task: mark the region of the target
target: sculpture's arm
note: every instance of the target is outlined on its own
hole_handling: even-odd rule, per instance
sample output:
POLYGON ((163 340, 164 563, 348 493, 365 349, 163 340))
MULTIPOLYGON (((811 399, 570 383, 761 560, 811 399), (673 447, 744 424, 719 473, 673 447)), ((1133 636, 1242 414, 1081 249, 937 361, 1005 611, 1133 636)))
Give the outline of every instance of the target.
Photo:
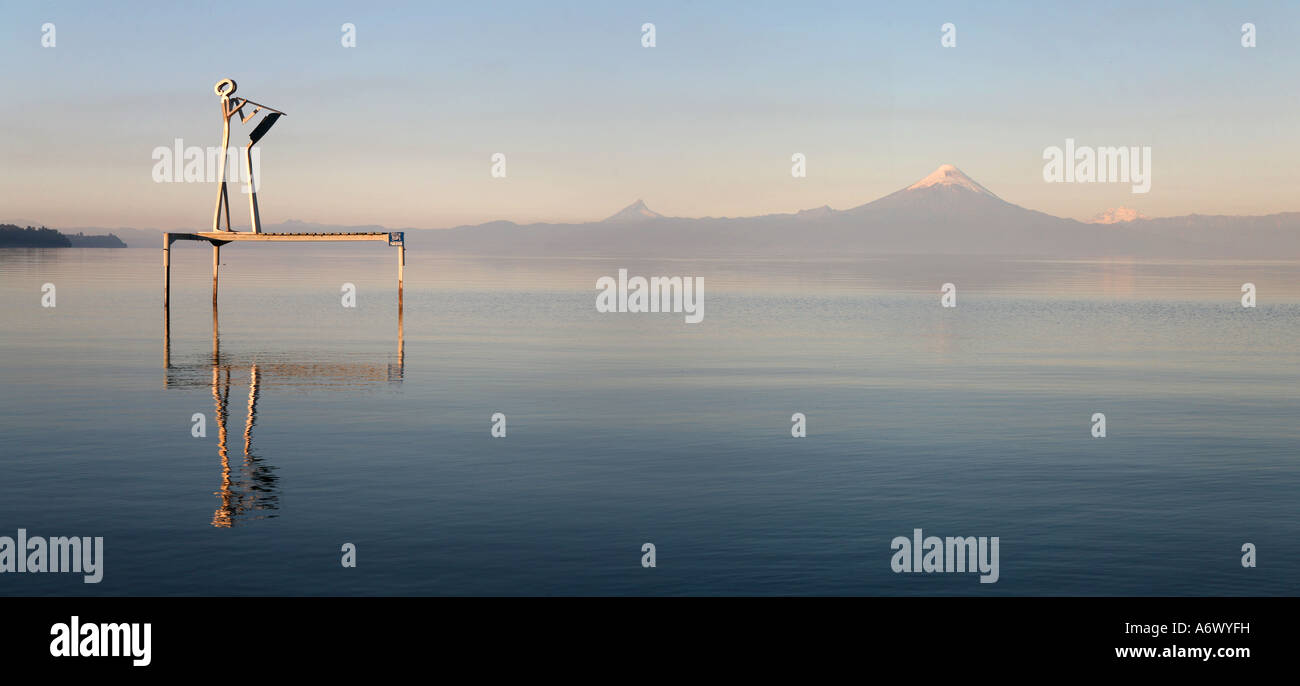
POLYGON ((248 100, 241 98, 236 98, 240 103, 236 106, 227 110, 225 115, 227 119, 239 112, 247 103, 248 105, 248 100))

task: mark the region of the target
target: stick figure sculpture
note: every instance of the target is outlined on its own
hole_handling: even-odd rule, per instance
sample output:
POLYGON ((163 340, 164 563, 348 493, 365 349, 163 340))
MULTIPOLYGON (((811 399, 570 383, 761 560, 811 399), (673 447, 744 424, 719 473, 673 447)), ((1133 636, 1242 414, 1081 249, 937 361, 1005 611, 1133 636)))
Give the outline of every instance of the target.
POLYGON ((265 108, 268 112, 249 134, 250 141, 243 151, 246 180, 249 190, 251 228, 253 233, 260 233, 260 216, 257 203, 256 188, 251 159, 251 147, 260 141, 283 113, 277 110, 243 98, 232 98, 237 86, 232 79, 226 78, 214 85, 214 91, 221 99, 223 122, 223 133, 218 194, 213 219, 213 231, 231 231, 226 168, 230 130, 230 118, 238 113, 247 105, 255 106, 251 113, 241 114, 241 121, 246 124, 265 108), (220 221, 224 211, 225 229, 221 228, 220 221))

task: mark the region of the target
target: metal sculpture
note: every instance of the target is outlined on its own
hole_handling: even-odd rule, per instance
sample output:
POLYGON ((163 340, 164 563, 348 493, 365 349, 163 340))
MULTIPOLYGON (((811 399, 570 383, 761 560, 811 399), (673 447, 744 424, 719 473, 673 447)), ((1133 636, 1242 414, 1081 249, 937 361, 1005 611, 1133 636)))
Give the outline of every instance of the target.
POLYGON ((263 110, 268 112, 249 134, 250 141, 243 149, 246 182, 249 188, 250 224, 253 233, 261 233, 260 217, 256 194, 256 186, 251 158, 251 147, 261 140, 284 112, 244 98, 232 97, 237 89, 236 81, 226 78, 214 85, 214 91, 221 99, 223 127, 218 195, 213 220, 213 231, 232 231, 230 223, 226 168, 230 133, 230 117, 240 114, 242 123, 247 123, 263 110), (244 114, 240 113, 246 105, 255 106, 251 113, 244 114), (224 210, 225 229, 221 229, 220 222, 224 210))

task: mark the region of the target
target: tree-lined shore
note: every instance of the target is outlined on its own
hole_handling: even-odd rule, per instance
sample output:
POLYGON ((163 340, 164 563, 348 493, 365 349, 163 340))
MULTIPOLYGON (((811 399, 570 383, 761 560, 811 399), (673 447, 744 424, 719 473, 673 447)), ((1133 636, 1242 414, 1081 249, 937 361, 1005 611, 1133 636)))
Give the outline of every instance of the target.
POLYGON ((35 247, 48 247, 59 248, 76 247, 99 248, 126 248, 126 244, 114 235, 86 235, 82 233, 70 235, 45 227, 21 227, 10 224, 0 224, 0 248, 35 247))

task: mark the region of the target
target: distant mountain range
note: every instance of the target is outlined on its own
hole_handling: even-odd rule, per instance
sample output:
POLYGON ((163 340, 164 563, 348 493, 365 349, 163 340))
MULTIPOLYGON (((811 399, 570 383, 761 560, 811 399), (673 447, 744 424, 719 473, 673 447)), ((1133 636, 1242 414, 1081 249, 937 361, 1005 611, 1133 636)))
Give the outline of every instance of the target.
MULTIPOLYGON (((920 181, 870 203, 843 210, 822 207, 791 213, 739 218, 683 218, 662 216, 639 200, 602 221, 572 224, 518 224, 504 220, 447 229, 404 229, 410 249, 472 254, 643 257, 726 257, 731 256, 830 257, 890 254, 1007 255, 1068 258, 1128 255, 1155 257, 1300 259, 1300 211, 1260 216, 1187 216, 1151 219, 1127 208, 1111 209, 1087 223, 1035 211, 1007 202, 951 165, 943 165, 920 181)), ((272 232, 384 231, 383 226, 348 227, 290 222, 266 226, 272 232)), ((141 241, 156 247, 159 232, 115 228, 133 247, 141 241)))
POLYGON ((843 210, 821 207, 792 213, 740 218, 678 218, 661 216, 640 200, 602 221, 579 224, 516 224, 504 221, 417 234, 411 244, 450 252, 522 255, 549 254, 663 257, 716 256, 850 256, 888 254, 1013 255, 1069 258, 1120 255, 1183 257, 1300 258, 1300 212, 1258 216, 1191 216, 1150 219, 1122 207, 1102 214, 1107 223, 1085 223, 1024 208, 1004 200, 951 165, 943 165, 913 185, 866 204, 843 210))

